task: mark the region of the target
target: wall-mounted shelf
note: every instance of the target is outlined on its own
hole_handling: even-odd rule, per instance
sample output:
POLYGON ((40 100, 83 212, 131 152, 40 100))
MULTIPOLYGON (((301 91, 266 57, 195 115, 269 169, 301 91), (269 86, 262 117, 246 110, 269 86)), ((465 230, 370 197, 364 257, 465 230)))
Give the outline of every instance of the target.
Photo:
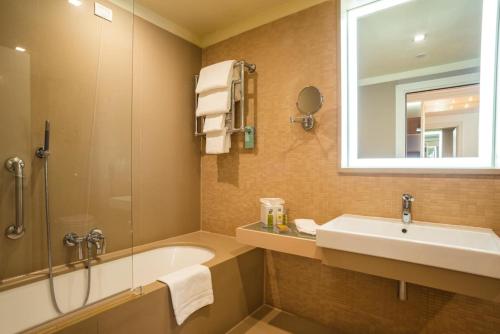
POLYGON ((313 236, 298 232, 293 224, 288 225, 290 228, 288 232, 280 233, 268 228, 263 227, 261 223, 257 222, 236 228, 236 237, 237 241, 244 244, 285 253, 317 259, 322 259, 321 255, 322 249, 316 246, 316 241, 315 236, 313 236))

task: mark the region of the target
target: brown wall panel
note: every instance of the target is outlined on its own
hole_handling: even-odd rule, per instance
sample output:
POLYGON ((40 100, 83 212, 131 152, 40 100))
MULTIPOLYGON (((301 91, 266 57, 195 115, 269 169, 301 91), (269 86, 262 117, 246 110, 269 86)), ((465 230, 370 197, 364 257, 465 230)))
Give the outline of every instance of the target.
POLYGON ((31 272, 46 267, 46 238, 43 203, 43 164, 34 155, 35 149, 43 143, 43 126, 46 119, 51 121, 51 152, 49 163, 53 255, 55 265, 76 260, 77 250, 64 247, 61 241, 65 233, 74 232, 82 235, 94 227, 101 227, 107 238, 108 252, 132 247, 132 228, 136 245, 200 230, 200 165, 199 142, 193 135, 193 76, 201 67, 201 49, 108 2, 102 2, 113 9, 113 23, 93 15, 93 2, 83 1, 81 7, 75 7, 64 1, 17 0, 0 3, 0 49, 2 62, 0 90, 3 98, 0 104, 2 141, 0 179, 0 279, 31 272), (18 155, 26 161, 25 196, 26 236, 14 241, 3 237, 3 230, 14 221, 13 176, 3 169, 3 160, 12 155, 18 155), (24 46, 28 52, 20 53, 13 50, 18 45, 24 46))
POLYGON ((200 167, 199 140, 193 136, 194 122, 194 86, 193 75, 199 72, 201 65, 201 49, 136 16, 134 23, 134 74, 133 119, 133 209, 134 245, 141 244, 195 231, 200 229, 200 167))

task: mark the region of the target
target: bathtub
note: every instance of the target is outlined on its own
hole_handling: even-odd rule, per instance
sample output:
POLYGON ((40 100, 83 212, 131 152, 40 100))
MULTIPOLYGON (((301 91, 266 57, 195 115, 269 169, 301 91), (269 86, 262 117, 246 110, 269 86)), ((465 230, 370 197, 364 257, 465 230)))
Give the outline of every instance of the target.
MULTIPOLYGON (((115 260, 92 266, 91 287, 88 305, 121 292, 149 284, 155 281, 158 277, 191 265, 207 262, 214 257, 214 252, 204 247, 181 245, 175 245, 158 248, 115 260)), ((53 306, 51 301, 48 278, 46 279, 0 292, 0 322, 2 326, 2 333, 15 333, 37 325, 57 317, 58 315, 53 306)), ((85 268, 54 277, 55 288, 58 304, 65 313, 78 309, 81 305, 85 297, 87 282, 87 273, 85 268)))

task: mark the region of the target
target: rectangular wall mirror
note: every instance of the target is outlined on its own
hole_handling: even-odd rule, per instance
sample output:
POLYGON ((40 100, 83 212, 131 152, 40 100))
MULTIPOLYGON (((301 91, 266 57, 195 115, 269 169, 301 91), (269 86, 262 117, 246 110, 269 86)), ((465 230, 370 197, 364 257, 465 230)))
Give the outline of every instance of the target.
POLYGON ((341 46, 342 90, 342 168, 473 169, 491 169, 500 168, 496 152, 495 134, 500 127, 496 123, 496 113, 498 46, 498 0, 343 0, 342 5, 341 46))

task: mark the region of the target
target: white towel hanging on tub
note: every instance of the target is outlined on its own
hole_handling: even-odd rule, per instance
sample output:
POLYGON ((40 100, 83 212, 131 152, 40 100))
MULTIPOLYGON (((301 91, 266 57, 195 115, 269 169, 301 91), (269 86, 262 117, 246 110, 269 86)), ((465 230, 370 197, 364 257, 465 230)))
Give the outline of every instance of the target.
POLYGON ((168 285, 170 293, 174 312, 177 324, 180 325, 193 313, 199 309, 207 305, 213 304, 214 300, 212 285, 211 274, 209 268, 205 266, 197 264, 176 271, 161 277, 158 280, 168 285))

